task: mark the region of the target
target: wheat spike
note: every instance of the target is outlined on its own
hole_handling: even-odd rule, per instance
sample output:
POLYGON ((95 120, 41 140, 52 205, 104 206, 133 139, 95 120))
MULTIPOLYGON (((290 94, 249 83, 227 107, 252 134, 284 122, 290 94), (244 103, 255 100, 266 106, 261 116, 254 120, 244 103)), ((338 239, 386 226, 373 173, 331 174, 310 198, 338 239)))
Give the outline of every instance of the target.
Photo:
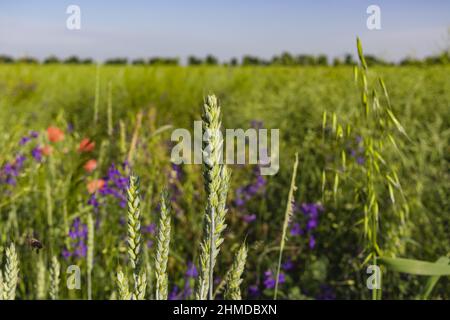
POLYGON ((163 300, 167 299, 168 293, 168 278, 166 269, 168 260, 170 240, 171 227, 170 222, 171 224, 171 210, 168 204, 168 198, 166 193, 163 193, 161 197, 161 211, 159 223, 159 227, 157 239, 157 249, 155 259, 156 292, 156 300, 163 300))
POLYGON ((247 247, 245 242, 239 249, 236 255, 230 271, 227 275, 227 285, 225 293, 225 299, 232 300, 241 300, 241 296, 240 285, 243 281, 241 277, 243 273, 245 266, 247 255, 247 247))

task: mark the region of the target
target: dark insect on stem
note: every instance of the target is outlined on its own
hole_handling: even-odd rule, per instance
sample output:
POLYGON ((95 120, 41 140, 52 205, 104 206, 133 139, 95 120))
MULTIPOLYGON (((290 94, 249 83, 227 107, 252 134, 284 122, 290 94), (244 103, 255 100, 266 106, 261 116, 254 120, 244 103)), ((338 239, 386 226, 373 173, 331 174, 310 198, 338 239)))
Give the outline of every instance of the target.
POLYGON ((32 250, 35 249, 36 249, 36 253, 39 253, 39 250, 43 248, 43 246, 41 242, 37 239, 36 238, 28 237, 27 240, 28 245, 30 246, 32 250))

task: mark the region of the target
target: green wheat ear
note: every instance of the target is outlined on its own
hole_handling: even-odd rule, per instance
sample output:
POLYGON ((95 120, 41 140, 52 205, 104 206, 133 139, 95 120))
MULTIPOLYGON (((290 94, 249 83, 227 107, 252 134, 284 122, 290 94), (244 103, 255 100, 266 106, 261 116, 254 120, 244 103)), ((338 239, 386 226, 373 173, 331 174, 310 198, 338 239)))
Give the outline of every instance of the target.
POLYGON ((3 285, 3 300, 15 300, 16 288, 18 280, 19 266, 19 262, 15 247, 13 243, 11 243, 9 248, 6 248, 6 262, 4 274, 3 285))
POLYGON ((222 162, 222 155, 223 139, 220 131, 221 127, 221 111, 217 99, 213 94, 206 98, 203 109, 202 122, 204 132, 206 136, 203 147, 203 173, 205 190, 207 195, 207 202, 205 212, 205 224, 204 238, 201 245, 200 264, 200 271, 197 291, 196 296, 197 300, 213 299, 213 271, 223 240, 222 233, 226 227, 225 218, 227 211, 225 207, 228 190, 230 176, 225 165, 222 162))
POLYGON ((230 271, 227 276, 227 285, 224 297, 228 300, 241 300, 242 298, 241 296, 240 285, 243 281, 241 277, 244 271, 247 257, 247 247, 245 242, 239 249, 236 255, 232 266, 230 271))
POLYGON ((164 192, 161 197, 161 210, 157 240, 157 249, 155 259, 156 292, 156 300, 166 300, 168 295, 168 284, 167 265, 168 261, 170 240, 171 232, 171 215, 170 202, 169 204, 167 193, 164 192))
POLYGON ((131 294, 129 290, 129 286, 127 277, 124 274, 120 269, 117 274, 117 281, 119 297, 120 300, 130 300, 131 298, 131 294))
POLYGON ((56 256, 53 256, 50 271, 50 289, 49 293, 52 300, 58 300, 59 296, 60 273, 61 268, 58 260, 56 256))
POLYGON ((37 263, 37 272, 36 293, 36 298, 40 300, 45 299, 46 297, 46 269, 42 256, 40 255, 38 260, 37 263))
POLYGON ((144 299, 147 283, 145 270, 141 270, 141 266, 143 258, 141 234, 141 220, 140 197, 140 187, 139 178, 131 173, 129 180, 129 185, 127 191, 128 221, 128 254, 130 259, 130 263, 133 271, 134 289, 133 293, 130 297, 133 299, 140 300, 144 299))
POLYGON ((3 300, 4 298, 4 289, 3 276, 3 272, 0 268, 0 300, 3 300))
POLYGON ((131 175, 129 179, 129 185, 127 191, 128 219, 128 254, 130 259, 130 263, 133 270, 139 269, 141 261, 141 232, 140 201, 139 178, 133 175, 131 175))

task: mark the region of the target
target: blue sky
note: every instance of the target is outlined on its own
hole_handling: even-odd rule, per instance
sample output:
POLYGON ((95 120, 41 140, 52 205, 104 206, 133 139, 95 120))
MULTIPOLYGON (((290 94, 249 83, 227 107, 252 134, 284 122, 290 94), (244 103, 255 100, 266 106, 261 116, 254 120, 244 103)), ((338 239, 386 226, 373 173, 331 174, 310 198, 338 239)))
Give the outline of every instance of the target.
POLYGON ((62 58, 74 54, 99 60, 111 57, 125 57, 178 56, 183 59, 191 54, 202 56, 211 53, 223 60, 248 54, 269 58, 284 51, 315 54, 324 53, 330 56, 338 56, 349 52, 354 53, 355 38, 358 34, 362 39, 366 51, 394 61, 406 55, 420 57, 436 53, 443 49, 449 42, 448 29, 450 25, 450 1, 446 0, 371 0, 312 1, 276 0, 191 0, 105 1, 79 0, 63 1, 27 0, 0 0, 0 53, 17 56, 30 55, 41 58, 54 54, 62 58), (71 3, 81 7, 81 30, 66 30, 66 9, 71 3), (371 3, 381 7, 381 30, 371 31, 366 28, 367 8, 371 3))

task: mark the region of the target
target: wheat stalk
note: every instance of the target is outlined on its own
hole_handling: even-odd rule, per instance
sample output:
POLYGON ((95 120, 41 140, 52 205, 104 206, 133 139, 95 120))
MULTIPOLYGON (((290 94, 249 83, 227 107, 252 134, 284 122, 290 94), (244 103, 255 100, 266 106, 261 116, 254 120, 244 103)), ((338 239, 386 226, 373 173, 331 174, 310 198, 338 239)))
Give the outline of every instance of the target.
POLYGON ((157 249, 155 259, 156 292, 156 300, 163 300, 167 299, 168 291, 168 278, 166 269, 168 260, 170 240, 171 226, 171 219, 170 215, 171 215, 168 198, 166 193, 163 193, 161 197, 161 211, 159 223, 159 227, 157 239, 157 249))
POLYGON ((138 300, 144 300, 146 291, 147 283, 147 275, 145 270, 141 270, 139 275, 134 275, 134 281, 135 287, 133 297, 133 299, 138 300))
POLYGON ((107 130, 108 135, 110 138, 113 134, 113 120, 112 101, 112 84, 110 81, 108 84, 108 91, 107 110, 107 125, 108 123, 107 130))
POLYGON ((4 300, 15 300, 16 288, 18 280, 19 266, 19 262, 15 247, 13 243, 11 243, 9 248, 6 248, 6 262, 4 274, 3 291, 3 296, 4 300))
POLYGON ((3 276, 3 272, 0 268, 0 300, 4 300, 4 289, 3 276))
POLYGON ((59 296, 60 273, 60 268, 61 270, 60 264, 56 256, 53 256, 51 264, 50 273, 50 289, 49 293, 52 300, 58 300, 59 296))
POLYGON ((243 273, 245 266, 247 255, 247 247, 244 243, 239 249, 236 255, 230 271, 227 275, 227 285, 225 293, 225 299, 232 300, 241 300, 242 298, 241 296, 240 285, 243 281, 241 277, 243 273))
POLYGON ((44 262, 42 256, 40 256, 37 263, 37 270, 36 295, 37 299, 45 299, 46 295, 46 270, 44 262))
POLYGON ((291 185, 289 190, 287 203, 286 207, 281 239, 280 246, 276 277, 275 280, 274 297, 275 301, 277 298, 279 277, 280 273, 283 252, 287 238, 287 231, 290 219, 293 213, 294 192, 295 192, 297 188, 295 184, 297 172, 298 162, 298 155, 296 152, 295 156, 295 160, 292 174, 291 185))
POLYGON ((117 281, 119 297, 120 300, 130 300, 132 295, 131 294, 129 290, 129 286, 127 277, 124 274, 120 269, 117 274, 117 281))
POLYGON ((94 126, 96 126, 98 121, 99 109, 100 89, 100 66, 98 63, 96 70, 95 92, 94 109, 94 126))
POLYGON ((222 155, 223 139, 220 130, 221 126, 220 113, 220 108, 217 99, 214 95, 209 95, 204 104, 202 117, 203 123, 203 127, 206 137, 204 143, 203 160, 204 164, 203 169, 203 173, 205 189, 207 196, 207 202, 205 212, 205 230, 204 239, 201 244, 200 267, 200 272, 198 286, 196 296, 198 300, 213 299, 213 272, 220 246, 223 242, 222 233, 226 227, 225 218, 227 211, 225 207, 230 176, 225 165, 222 164, 222 155))
POLYGON ((128 199, 127 203, 128 207, 128 254, 130 259, 130 263, 134 273, 140 268, 141 260, 141 229, 140 202, 139 178, 133 175, 130 175, 129 180, 129 185, 127 189, 127 195, 128 199))
POLYGON ((145 271, 140 270, 143 258, 141 234, 141 221, 140 198, 140 187, 139 178, 131 173, 129 180, 129 185, 127 190, 128 202, 127 200, 128 208, 128 252, 133 273, 134 287, 134 291, 130 298, 139 300, 144 298, 147 284, 145 271))

